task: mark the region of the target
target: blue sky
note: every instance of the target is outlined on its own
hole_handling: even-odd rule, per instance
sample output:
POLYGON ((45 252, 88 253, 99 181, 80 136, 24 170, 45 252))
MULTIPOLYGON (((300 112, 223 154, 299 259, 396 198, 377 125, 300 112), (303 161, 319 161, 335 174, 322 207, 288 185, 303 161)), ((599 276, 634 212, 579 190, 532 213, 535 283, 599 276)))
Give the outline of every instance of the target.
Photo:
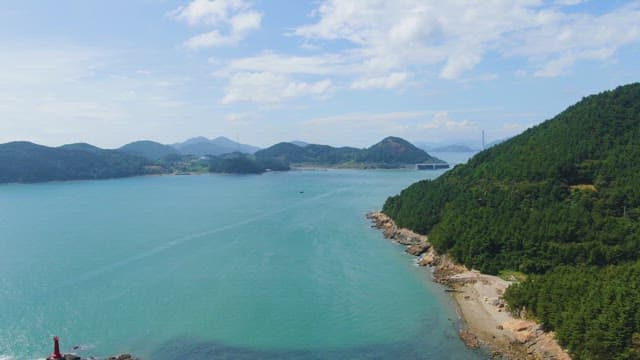
POLYGON ((259 146, 295 139, 333 145, 368 146, 391 134, 416 142, 446 143, 472 139, 479 143, 483 128, 489 141, 510 136, 553 116, 584 96, 640 80, 640 1, 520 0, 465 1, 413 0, 330 0, 308 1, 261 0, 220 0, 36 1, 0 2, 0 142, 27 140, 49 145, 83 141, 111 148, 142 138, 171 144, 195 136, 225 136, 259 146))

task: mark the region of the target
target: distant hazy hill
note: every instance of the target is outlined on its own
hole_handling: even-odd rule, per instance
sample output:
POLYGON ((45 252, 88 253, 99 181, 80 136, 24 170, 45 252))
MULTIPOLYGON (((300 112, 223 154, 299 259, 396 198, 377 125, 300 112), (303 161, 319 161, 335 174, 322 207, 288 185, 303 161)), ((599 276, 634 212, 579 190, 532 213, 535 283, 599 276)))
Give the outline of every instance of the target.
POLYGON ((144 174, 149 172, 145 167, 147 161, 140 157, 127 154, 112 150, 105 150, 86 144, 71 144, 56 148, 48 147, 27 142, 13 142, 0 145, 0 183, 15 182, 37 182, 59 180, 97 179, 124 177, 144 174))
POLYGON ((545 329, 554 330, 562 345, 569 349, 574 359, 640 359, 640 265, 640 123, 640 84, 636 83, 585 98, 553 118, 525 131, 521 134, 477 154, 465 165, 460 165, 435 180, 417 182, 388 200, 382 209, 400 225, 428 235, 433 245, 469 267, 492 273, 508 270, 526 272, 530 278, 520 285, 509 288, 505 297, 516 314, 526 307, 527 314, 541 321, 545 329))
POLYGON ((136 141, 125 145, 116 150, 143 157, 149 160, 154 161, 158 160, 167 156, 168 155, 177 153, 176 149, 168 145, 161 144, 156 142, 143 140, 144 141, 136 141))
POLYGON ((435 152, 459 152, 463 153, 470 152, 474 152, 478 151, 468 146, 460 144, 451 144, 453 145, 448 145, 438 146, 431 148, 430 151, 435 152))
POLYGON ((59 147, 60 149, 71 150, 75 150, 93 153, 96 154, 102 154, 105 150, 90 144, 84 143, 72 143, 74 144, 69 144, 63 145, 59 147))
POLYGON ((387 137, 378 143, 365 150, 359 155, 356 161, 367 163, 390 164, 406 164, 429 163, 444 163, 444 161, 430 155, 423 150, 416 147, 407 141, 397 137, 387 137))
POLYGON ((396 137, 389 137, 367 149, 361 149, 350 147, 343 147, 337 148, 326 145, 309 144, 303 147, 287 142, 277 144, 255 153, 256 157, 262 159, 276 159, 291 164, 308 165, 368 167, 392 167, 427 162, 444 162, 441 160, 433 157, 404 140, 396 137))
POLYGON ((287 163, 294 164, 318 164, 333 165, 353 159, 360 150, 355 148, 344 147, 340 148, 336 148, 325 145, 310 144, 304 147, 299 146, 288 142, 282 142, 265 149, 259 151, 255 153, 257 158, 266 159, 278 159, 287 163))
POLYGON ((177 143, 172 145, 180 154, 203 155, 218 155, 236 152, 252 154, 259 150, 259 148, 249 145, 238 143, 222 136, 214 139, 208 139, 204 137, 199 137, 193 138, 181 143, 177 143))
POLYGON ((290 143, 291 143, 298 146, 303 147, 305 147, 309 145, 309 143, 303 141, 295 140, 294 141, 290 141, 290 143))
POLYGON ((261 173, 267 171, 287 171, 290 164, 369 168, 386 167, 395 167, 423 162, 442 162, 401 139, 390 137, 367 149, 360 149, 349 147, 336 148, 325 145, 310 144, 304 147, 289 143, 280 143, 258 152, 254 155, 231 150, 232 146, 252 151, 256 148, 236 143, 224 138, 210 140, 203 138, 195 138, 181 144, 183 151, 188 155, 178 154, 173 147, 150 141, 137 141, 126 145, 116 150, 107 150, 85 143, 68 144, 56 148, 48 147, 27 142, 14 142, 0 145, 0 183, 13 182, 38 182, 58 180, 97 179, 124 177, 154 173, 197 173, 208 172, 235 173, 261 173), (216 155, 208 154, 215 148, 216 155))

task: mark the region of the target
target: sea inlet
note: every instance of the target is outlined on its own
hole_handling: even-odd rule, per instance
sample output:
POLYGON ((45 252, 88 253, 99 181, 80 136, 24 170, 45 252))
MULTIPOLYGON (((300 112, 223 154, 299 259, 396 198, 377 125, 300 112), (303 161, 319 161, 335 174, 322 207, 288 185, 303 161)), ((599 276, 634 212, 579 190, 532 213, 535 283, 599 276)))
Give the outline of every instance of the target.
POLYGON ((417 180, 436 177, 444 171, 382 170, 312 170, 244 176, 222 175, 140 177, 114 180, 0 185, 0 359, 43 359, 51 350, 51 335, 60 335, 64 352, 74 350, 84 357, 130 352, 143 359, 486 359, 486 354, 466 348, 456 334, 460 326, 454 305, 440 286, 430 281, 430 272, 414 265, 414 258, 403 253, 402 248, 387 241, 365 219, 366 212, 382 208, 385 199, 417 180))

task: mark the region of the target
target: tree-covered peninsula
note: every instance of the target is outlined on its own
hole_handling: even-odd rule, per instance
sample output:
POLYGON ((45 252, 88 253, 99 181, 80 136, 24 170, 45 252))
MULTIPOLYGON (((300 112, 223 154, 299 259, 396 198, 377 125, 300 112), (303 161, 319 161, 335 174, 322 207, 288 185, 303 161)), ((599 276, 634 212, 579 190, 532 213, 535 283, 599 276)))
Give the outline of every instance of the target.
POLYGON ((546 329, 556 331, 559 341, 578 359, 639 359, 640 352, 640 162, 640 84, 636 83, 585 98, 550 120, 529 129, 520 135, 476 155, 465 165, 460 165, 435 180, 418 182, 387 200, 382 210, 400 225, 430 236, 429 240, 440 252, 447 253, 463 264, 493 274, 506 270, 519 271, 529 275, 527 280, 508 289, 505 298, 515 312, 538 319, 546 329))
POLYGON ((100 179, 126 177, 153 173, 157 172, 144 158, 113 150, 104 150, 88 144, 70 144, 55 148, 43 146, 28 142, 13 142, 0 145, 0 183, 15 182, 22 182, 26 183, 35 182, 66 180, 100 179))

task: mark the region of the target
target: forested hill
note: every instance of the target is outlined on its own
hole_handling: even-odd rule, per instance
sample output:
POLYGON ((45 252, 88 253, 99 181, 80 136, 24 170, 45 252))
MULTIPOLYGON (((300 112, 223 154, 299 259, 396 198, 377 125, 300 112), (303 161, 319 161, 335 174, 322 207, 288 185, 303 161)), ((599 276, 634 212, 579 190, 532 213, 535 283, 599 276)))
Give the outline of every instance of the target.
POLYGON ((300 146, 292 143, 282 142, 254 153, 258 159, 276 159, 286 163, 302 165, 312 165, 352 167, 395 167, 420 163, 443 163, 443 161, 432 156, 403 139, 395 137, 387 137, 378 143, 366 149, 360 149, 352 147, 333 147, 326 145, 309 144, 305 146, 300 146))
POLYGON ((396 137, 387 137, 378 143, 362 151, 356 159, 356 161, 366 163, 393 164, 406 164, 429 163, 444 163, 444 161, 430 155, 425 151, 418 148, 404 139, 396 137))
POLYGON ((198 137, 189 139, 181 143, 174 144, 171 146, 181 154, 186 155, 195 155, 199 156, 210 155, 216 156, 236 152, 251 154, 255 153, 259 148, 249 145, 236 142, 222 136, 212 139, 208 139, 204 137, 198 137))
MULTIPOLYGON (((324 145, 310 145, 303 147, 289 143, 278 144, 252 155, 240 152, 233 152, 216 156, 212 155, 201 156, 180 154, 172 147, 151 141, 137 141, 123 146, 115 150, 108 150, 84 143, 69 144, 58 147, 49 147, 27 142, 12 142, 0 145, 0 183, 22 183, 41 182, 61 180, 100 179, 124 177, 149 174, 184 174, 208 172, 242 174, 257 174, 269 171, 285 171, 290 169, 289 164, 296 163, 329 166, 360 167, 394 167, 422 162, 442 162, 401 139, 390 137, 368 149, 360 149, 349 147, 335 148, 324 145)), ((216 142, 223 143, 231 141, 222 137, 211 140, 194 138, 186 145, 216 142)))
POLYGON ((62 180, 97 179, 125 177, 150 173, 146 167, 147 161, 143 158, 112 150, 105 150, 86 144, 71 144, 56 148, 39 145, 28 142, 13 142, 0 145, 0 183, 15 182, 36 182, 62 180))
POLYGON ((153 141, 144 140, 140 141, 136 141, 125 145, 117 149, 119 151, 143 157, 151 161, 159 160, 173 154, 177 154, 177 150, 171 146, 162 144, 153 141))
POLYGON ((430 240, 439 251, 447 252, 460 262, 488 273, 510 270, 533 274, 526 283, 509 289, 507 299, 514 309, 527 308, 529 314, 538 317, 548 329, 556 330, 560 341, 569 348, 576 358, 639 358, 640 354, 640 278, 638 263, 640 256, 640 104, 640 84, 636 83, 585 98, 555 117, 475 156, 465 165, 460 165, 435 180, 416 183, 386 201, 383 210, 400 225, 429 235, 430 240), (610 281, 612 274, 625 275, 628 289, 617 289, 622 283, 610 281), (594 269, 613 264, 603 273, 594 269), (589 294, 590 298, 576 297, 578 293, 589 294), (576 282, 585 288, 576 290, 576 282), (605 321, 614 318, 625 321, 605 321))

